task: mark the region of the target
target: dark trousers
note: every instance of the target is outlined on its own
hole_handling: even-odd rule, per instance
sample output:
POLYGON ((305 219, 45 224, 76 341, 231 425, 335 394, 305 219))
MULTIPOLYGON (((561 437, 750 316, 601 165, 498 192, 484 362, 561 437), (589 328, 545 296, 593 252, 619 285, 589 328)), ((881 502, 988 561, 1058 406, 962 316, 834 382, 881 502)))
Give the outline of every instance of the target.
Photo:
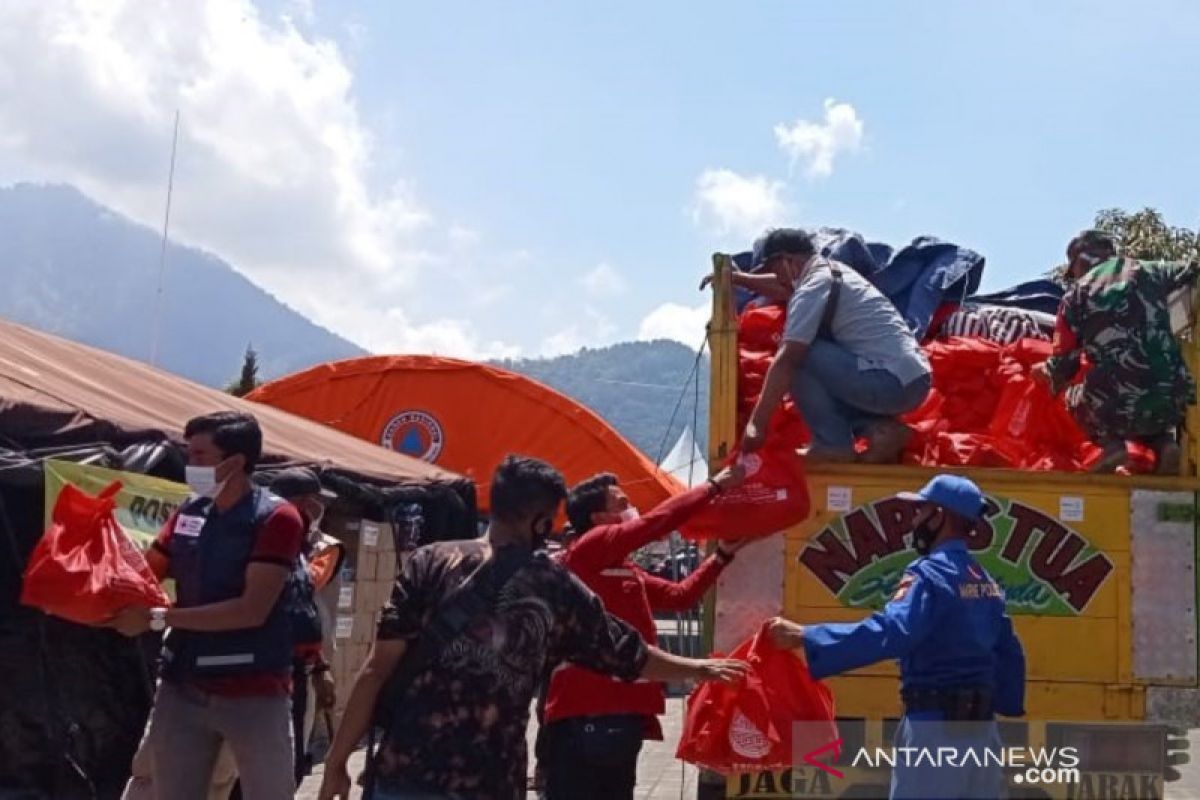
POLYGON ((637 715, 613 715, 560 720, 544 727, 539 759, 545 775, 547 800, 632 800, 636 783, 637 764, 644 738, 644 719, 637 715))
POLYGON ((293 665, 293 689, 291 710, 295 750, 294 775, 297 788, 312 771, 312 761, 305 735, 305 719, 309 702, 309 677, 312 671, 304 662, 296 661, 293 665))

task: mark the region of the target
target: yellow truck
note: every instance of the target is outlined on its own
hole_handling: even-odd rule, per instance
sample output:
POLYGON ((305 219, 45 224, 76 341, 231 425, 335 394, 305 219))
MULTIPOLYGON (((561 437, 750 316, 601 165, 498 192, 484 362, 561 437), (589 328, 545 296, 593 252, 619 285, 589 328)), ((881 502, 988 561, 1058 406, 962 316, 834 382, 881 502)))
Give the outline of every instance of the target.
MULTIPOLYGON (((1001 583, 1027 658, 1027 717, 1000 723, 1004 744, 1039 751, 1070 748, 1076 755, 1075 769, 1007 769, 1010 797, 1079 799, 1159 798, 1187 758, 1186 730, 1200 719, 1200 680, 1198 676, 1196 538, 1200 411, 1190 409, 1181 475, 1129 477, 987 469, 957 470, 851 465, 814 469, 808 474, 813 512, 805 523, 746 547, 719 582, 705 622, 714 648, 727 652, 753 632, 763 619, 780 613, 801 623, 858 620, 885 604, 913 553, 904 540, 904 512, 892 498, 897 492, 917 489, 939 471, 961 472, 976 481, 990 498, 987 517, 970 546, 980 563, 1001 583)), ((883 664, 829 680, 837 701, 841 753, 828 768, 803 761, 789 769, 727 776, 702 775, 699 798, 886 798, 890 772, 885 762, 860 756, 889 746, 901 709, 896 666, 883 664)), ((736 442, 737 350, 730 257, 716 254, 713 313, 709 329, 712 364, 709 454, 711 464, 723 463, 736 442)), ((1191 295, 1177 297, 1171 310, 1194 373, 1199 355, 1191 295)))

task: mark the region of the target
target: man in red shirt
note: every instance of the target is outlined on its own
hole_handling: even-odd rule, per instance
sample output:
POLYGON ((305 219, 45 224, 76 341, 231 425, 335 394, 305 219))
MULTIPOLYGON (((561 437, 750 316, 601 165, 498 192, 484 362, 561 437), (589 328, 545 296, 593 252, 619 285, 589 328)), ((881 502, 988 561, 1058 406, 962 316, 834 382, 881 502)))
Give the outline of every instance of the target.
MULTIPOLYGON (((175 580, 177 603, 171 608, 127 607, 109 624, 128 636, 171 628, 164 641, 161 678, 141 749, 149 754, 152 788, 159 798, 205 798, 223 741, 232 749, 246 800, 289 800, 295 792, 290 709, 292 643, 284 590, 298 564, 305 526, 296 508, 252 484, 250 476, 262 452, 262 433, 255 418, 246 414, 223 412, 192 419, 185 428, 188 453, 187 481, 194 494, 168 521, 146 557, 156 576, 175 580)), ((127 797, 137 793, 136 778, 127 789, 127 797)))
MULTIPOLYGON (((720 543, 715 554, 679 584, 650 575, 631 561, 631 555, 640 548, 670 534, 722 492, 737 487, 744 479, 744 471, 739 467, 724 470, 702 486, 666 501, 641 517, 611 474, 596 475, 571 489, 566 509, 573 530, 558 558, 602 599, 608 612, 632 625, 650 645, 657 641, 653 611, 682 611, 697 605, 743 542, 720 543)), ((657 716, 665 712, 664 688, 657 682, 623 683, 584 668, 567 665, 554 672, 547 692, 542 729, 539 736, 539 766, 544 776, 546 800, 621 800, 633 797, 638 756, 644 739, 663 739, 657 716)))

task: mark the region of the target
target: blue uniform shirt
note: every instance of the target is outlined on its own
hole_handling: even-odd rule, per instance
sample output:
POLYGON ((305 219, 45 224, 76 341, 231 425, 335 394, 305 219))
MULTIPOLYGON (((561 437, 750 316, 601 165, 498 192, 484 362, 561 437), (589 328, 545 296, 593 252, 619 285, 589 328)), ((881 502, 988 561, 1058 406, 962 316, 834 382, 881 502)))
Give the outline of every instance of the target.
POLYGON ((938 546, 932 553, 913 562, 904 573, 892 599, 883 610, 857 623, 834 623, 804 626, 804 646, 812 675, 819 679, 889 659, 899 659, 903 689, 946 689, 966 687, 991 687, 995 711, 1014 717, 1024 713, 1025 658, 1006 611, 1002 589, 970 555, 963 540, 955 539, 938 546))

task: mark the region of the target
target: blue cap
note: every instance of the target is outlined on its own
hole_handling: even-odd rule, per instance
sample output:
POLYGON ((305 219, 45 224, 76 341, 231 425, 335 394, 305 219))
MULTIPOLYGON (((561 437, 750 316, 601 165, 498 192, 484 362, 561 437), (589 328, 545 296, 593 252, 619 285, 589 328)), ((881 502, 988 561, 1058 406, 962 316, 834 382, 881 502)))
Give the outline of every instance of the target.
POLYGON ((915 502, 924 502, 931 503, 956 513, 969 520, 977 520, 982 516, 986 508, 986 501, 982 492, 974 482, 961 476, 943 474, 935 477, 917 493, 902 493, 897 497, 915 502))

